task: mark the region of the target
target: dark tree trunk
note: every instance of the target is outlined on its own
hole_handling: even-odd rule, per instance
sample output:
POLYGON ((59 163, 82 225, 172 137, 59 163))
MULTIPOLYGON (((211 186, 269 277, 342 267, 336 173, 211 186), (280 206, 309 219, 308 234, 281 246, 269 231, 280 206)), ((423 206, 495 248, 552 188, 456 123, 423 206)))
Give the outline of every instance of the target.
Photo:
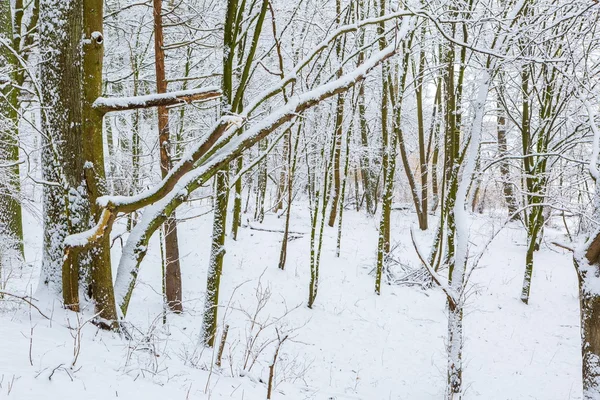
MULTIPOLYGON (((170 310, 178 313, 183 311, 182 302, 182 288, 178 239, 176 217, 175 212, 163 225, 164 233, 166 266, 165 279, 165 300, 170 310)), ((167 93, 167 85, 165 69, 165 55, 163 47, 164 43, 162 21, 162 0, 153 0, 154 14, 155 60, 155 68, 158 94, 167 93)), ((171 167, 169 117, 169 109, 164 106, 158 106, 158 120, 161 176, 164 180, 171 167)))

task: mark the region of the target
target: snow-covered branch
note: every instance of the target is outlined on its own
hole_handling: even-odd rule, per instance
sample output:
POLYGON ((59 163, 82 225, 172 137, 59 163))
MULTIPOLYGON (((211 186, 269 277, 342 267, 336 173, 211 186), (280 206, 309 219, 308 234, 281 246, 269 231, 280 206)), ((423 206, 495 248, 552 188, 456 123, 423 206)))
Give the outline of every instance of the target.
POLYGON ((139 96, 111 98, 101 97, 94 102, 94 108, 103 113, 153 107, 170 106, 190 103, 196 101, 205 101, 221 97, 221 90, 216 87, 203 88, 178 91, 168 93, 139 96))

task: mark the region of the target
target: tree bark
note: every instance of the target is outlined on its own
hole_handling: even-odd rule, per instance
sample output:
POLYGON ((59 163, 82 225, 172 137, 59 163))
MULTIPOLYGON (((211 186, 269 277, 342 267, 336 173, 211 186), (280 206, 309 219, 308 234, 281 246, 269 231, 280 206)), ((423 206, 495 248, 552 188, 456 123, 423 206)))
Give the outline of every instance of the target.
POLYGON ((84 180, 83 136, 82 125, 82 62, 81 58, 82 18, 82 1, 57 2, 52 0, 40 0, 40 19, 46 22, 40 28, 40 52, 47 59, 40 67, 41 88, 43 145, 42 158, 42 174, 44 181, 51 183, 44 186, 43 203, 44 240, 42 266, 42 282, 58 291, 62 282, 63 298, 66 306, 74 310, 79 310, 78 282, 79 278, 79 268, 63 269, 64 238, 69 234, 86 230, 90 215, 89 205, 84 180))
MULTIPOLYGON (((165 274, 165 296, 168 308, 172 311, 178 313, 183 312, 182 301, 182 285, 176 216, 175 211, 170 218, 163 224, 165 248, 165 259, 166 263, 165 274)), ((164 39, 162 21, 162 0, 153 0, 154 29, 155 45, 155 68, 157 88, 157 94, 167 93, 167 85, 165 67, 164 39)), ((169 117, 169 109, 160 105, 157 109, 158 115, 158 121, 161 177, 165 178, 171 168, 169 117)))
MULTIPOLYGON (((508 214, 511 221, 514 221, 519 219, 517 200, 514 194, 513 185, 510 178, 510 163, 507 161, 503 161, 500 166, 500 170, 502 182, 503 192, 508 211, 508 214)), ((508 153, 507 140, 506 136, 507 132, 506 128, 507 122, 505 110, 503 110, 501 104, 498 104, 497 127, 497 131, 498 151, 499 157, 505 157, 508 153)))
MULTIPOLYGON (((336 117, 334 131, 334 143, 335 147, 333 155, 333 184, 330 196, 330 201, 331 205, 328 223, 330 227, 334 226, 338 210, 338 203, 340 199, 341 183, 341 161, 340 163, 343 131, 344 110, 345 98, 343 93, 337 96, 336 113, 336 117)), ((337 61, 341 64, 343 60, 344 52, 343 40, 339 38, 336 48, 337 61)), ((341 21, 341 0, 336 0, 336 23, 339 25, 341 21)), ((341 77, 343 72, 343 68, 339 67, 336 73, 337 78, 341 77)))
MULTIPOLYGON (((15 54, 19 51, 13 38, 21 36, 17 35, 13 31, 12 13, 10 0, 0 0, 0 39, 4 40, 6 45, 0 45, 0 75, 7 77, 9 82, 0 82, 1 92, 4 98, 0 103, 0 160, 12 166, 2 168, 0 172, 5 178, 0 180, 0 237, 7 243, 9 248, 16 252, 18 257, 24 258, 22 218, 22 211, 20 203, 20 191, 18 134, 19 116, 18 112, 20 104, 18 99, 20 82, 19 81, 19 64, 15 54), (12 49, 8 47, 8 43, 13 43, 12 49)), ((4 260, 0 258, 0 269, 4 260)), ((10 254, 8 258, 12 258, 10 254)))
MULTIPOLYGON (((82 116, 83 134, 85 138, 82 142, 83 148, 85 184, 89 201, 90 213, 89 227, 93 226, 99 221, 102 211, 96 202, 99 197, 107 194, 103 136, 103 114, 97 111, 93 105, 95 101, 102 93, 102 72, 104 52, 103 21, 103 0, 84 0, 82 12, 83 24, 83 58, 82 69, 83 79, 82 116)), ((110 236, 106 235, 88 252, 91 260, 91 291, 95 304, 95 311, 103 325, 108 328, 117 328, 117 318, 112 277, 110 250, 110 236)))
MULTIPOLYGON (((214 195, 214 213, 211 251, 209 263, 205 304, 203 319, 203 342, 205 346, 213 347, 217 328, 217 317, 220 282, 225 252, 226 225, 227 209, 229 193, 228 182, 229 169, 228 164, 216 173, 214 195)), ((232 111, 233 97, 233 63, 235 52, 238 27, 235 22, 239 11, 238 0, 228 0, 224 31, 223 71, 222 86, 223 95, 222 106, 222 114, 232 111)))
POLYGON ((225 252, 225 237, 224 233, 226 226, 228 187, 228 170, 219 170, 216 175, 216 188, 214 206, 214 215, 212 239, 206 294, 205 307, 203 318, 203 343, 209 347, 213 347, 215 342, 215 337, 217 329, 217 321, 220 281, 221 277, 225 252))

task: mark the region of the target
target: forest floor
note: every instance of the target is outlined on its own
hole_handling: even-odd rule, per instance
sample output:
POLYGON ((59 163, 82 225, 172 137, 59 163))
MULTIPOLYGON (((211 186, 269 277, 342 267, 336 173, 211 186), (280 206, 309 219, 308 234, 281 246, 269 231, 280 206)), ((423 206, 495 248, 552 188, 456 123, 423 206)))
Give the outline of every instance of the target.
MULTIPOLYGON (((378 218, 367 218, 364 214, 346 209, 340 257, 335 256, 337 228, 325 227, 318 296, 313 310, 306 308, 309 278, 310 222, 307 209, 298 205, 292 217, 292 231, 304 233, 290 242, 286 271, 277 269, 282 234, 243 227, 236 243, 228 238, 220 299, 219 322, 230 325, 221 368, 211 367, 215 352, 198 346, 210 245, 211 214, 179 223, 185 313, 167 316, 163 325, 159 237, 155 235, 141 270, 126 319, 131 341, 85 322, 93 315, 88 306, 81 317, 61 309, 59 299, 41 309, 53 318, 51 322, 25 304, 7 299, 0 301, 0 399, 202 399, 266 400, 268 374, 277 342, 277 332, 288 339, 282 344, 276 366, 276 387, 271 399, 326 400, 443 399, 446 364, 445 346, 446 328, 445 297, 437 287, 383 285, 381 296, 375 296, 372 272, 375 264, 378 218)), ((576 277, 570 254, 549 244, 551 238, 560 236, 559 230, 546 229, 547 240, 536 254, 530 304, 525 306, 519 299, 525 253, 525 231, 516 222, 501 229, 470 277, 464 327, 464 399, 537 400, 581 399, 579 316, 576 277)), ((23 294, 34 293, 43 305, 47 297, 36 291, 41 255, 41 228, 38 220, 28 215, 26 230, 27 263, 4 274, 9 292, 23 294)), ((408 211, 393 211, 392 236, 395 259, 405 265, 419 266, 409 232, 417 217, 408 211)), ((472 218, 470 238, 474 255, 503 224, 503 219, 489 215, 472 218)), ((268 213, 263 224, 251 223, 254 228, 280 230, 285 220, 268 213)), ((203 209, 196 207, 178 211, 179 219, 199 214, 203 209)), ((423 250, 431 243, 431 233, 416 234, 423 250)), ((119 238, 113 244, 113 257, 117 261, 121 243, 119 238)))

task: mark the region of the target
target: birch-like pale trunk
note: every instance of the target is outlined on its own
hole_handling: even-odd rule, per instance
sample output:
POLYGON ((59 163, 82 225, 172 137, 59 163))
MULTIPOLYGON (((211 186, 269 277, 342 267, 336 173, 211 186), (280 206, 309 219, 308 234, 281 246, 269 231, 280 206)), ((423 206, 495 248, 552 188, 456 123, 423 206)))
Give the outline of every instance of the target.
POLYGON ((457 188, 455 205, 450 212, 456 222, 454 247, 454 264, 449 277, 449 286, 453 292, 460 295, 455 304, 449 304, 448 311, 448 342, 447 346, 448 358, 448 368, 446 396, 447 400, 454 400, 458 399, 462 390, 462 377, 463 369, 462 362, 463 334, 464 290, 469 238, 469 215, 466 210, 468 201, 467 196, 477 164, 481 139, 481 134, 484 112, 491 80, 490 73, 493 69, 494 62, 487 70, 482 71, 477 95, 474 106, 475 110, 469 144, 465 156, 463 173, 457 188))

